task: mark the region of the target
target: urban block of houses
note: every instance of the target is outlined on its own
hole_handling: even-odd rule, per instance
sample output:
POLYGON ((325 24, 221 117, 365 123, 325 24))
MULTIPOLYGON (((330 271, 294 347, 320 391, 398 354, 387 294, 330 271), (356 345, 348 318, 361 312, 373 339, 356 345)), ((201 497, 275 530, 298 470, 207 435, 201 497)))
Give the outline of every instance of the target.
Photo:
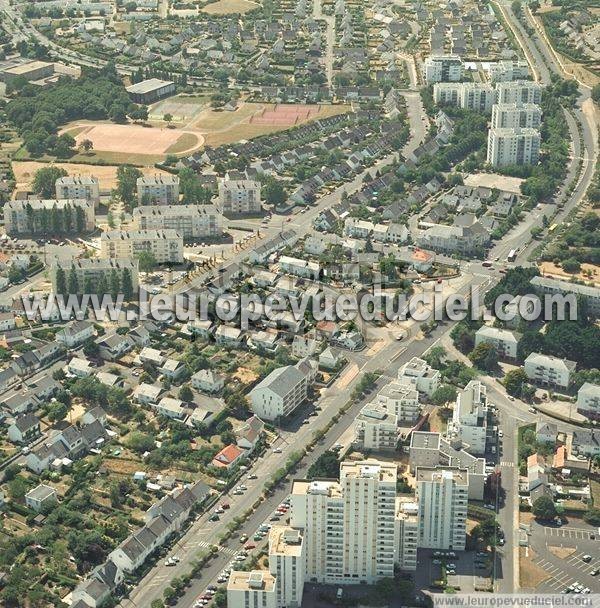
POLYGON ((249 396, 252 411, 263 420, 274 421, 289 415, 307 399, 309 389, 315 380, 317 365, 315 361, 308 359, 303 359, 296 364, 282 367, 274 370, 249 392, 249 396))
POLYGON ((501 358, 513 359, 517 359, 517 351, 520 335, 507 330, 484 325, 479 328, 475 334, 475 346, 484 343, 491 344, 501 358))
POLYGON ((543 386, 548 386, 560 388, 568 388, 572 374, 575 370, 576 366, 576 362, 534 352, 527 357, 524 362, 524 369, 527 376, 530 380, 543 386))

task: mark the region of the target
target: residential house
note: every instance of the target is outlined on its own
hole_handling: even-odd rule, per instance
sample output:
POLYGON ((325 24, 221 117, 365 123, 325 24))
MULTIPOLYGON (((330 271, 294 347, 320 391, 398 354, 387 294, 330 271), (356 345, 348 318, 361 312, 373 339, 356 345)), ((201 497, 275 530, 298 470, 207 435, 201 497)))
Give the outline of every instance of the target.
POLYGON ((239 460, 246 456, 246 450, 242 449, 236 445, 231 444, 226 446, 219 452, 214 457, 211 464, 218 468, 224 468, 228 469, 235 465, 239 460))
POLYGON ((73 348, 82 344, 87 340, 93 338, 95 331, 94 325, 88 321, 84 320, 77 320, 71 322, 58 332, 55 337, 56 340, 62 343, 68 348, 73 348))
POLYGON ((224 388, 224 378, 215 371, 208 369, 203 369, 194 374, 191 379, 192 386, 198 390, 208 393, 218 393, 224 388))
POLYGON ((45 484, 39 484, 25 495, 25 505, 37 512, 44 511, 50 506, 57 503, 57 493, 55 489, 45 484))
POLYGON ((576 362, 571 361, 537 353, 532 353, 524 360, 524 369, 529 379, 539 384, 562 388, 568 388, 570 381, 571 375, 575 370, 576 366, 576 362))
POLYGON ((33 413, 28 413, 16 418, 14 422, 8 427, 8 436, 11 442, 26 445, 38 438, 41 434, 40 423, 39 419, 33 413))
POLYGON ((99 337, 96 341, 99 347, 99 353, 103 360, 113 361, 120 358, 132 350, 135 346, 135 342, 128 335, 124 334, 115 333, 110 335, 99 337))
POLYGON ((500 358, 517 359, 517 347, 521 336, 510 331, 485 325, 479 328, 475 334, 475 346, 483 343, 492 344, 500 358))

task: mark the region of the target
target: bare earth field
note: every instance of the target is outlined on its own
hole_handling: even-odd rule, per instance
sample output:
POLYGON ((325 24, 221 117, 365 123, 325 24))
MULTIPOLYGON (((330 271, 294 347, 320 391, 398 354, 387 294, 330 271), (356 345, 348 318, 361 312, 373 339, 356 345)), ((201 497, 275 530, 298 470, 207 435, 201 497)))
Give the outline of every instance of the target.
POLYGON ((518 178, 496 174, 481 173, 466 176, 464 180, 465 185, 473 187, 477 187, 498 188, 510 192, 520 194, 520 185, 523 180, 518 178))
POLYGON ((224 15, 238 13, 243 14, 257 8, 260 4, 247 0, 219 0, 207 5, 200 11, 212 15, 224 15))
POLYGON ((581 264, 581 272, 577 274, 567 273, 561 268, 555 265, 551 262, 542 262, 539 267, 543 275, 569 281, 573 278, 584 281, 587 283, 592 283, 596 286, 600 284, 600 280, 599 267, 592 264, 584 263, 581 264))
MULTIPOLYGON (((168 153, 169 149, 175 146, 182 137, 188 136, 189 152, 203 144, 201 136, 177 129, 159 128, 150 128, 136 125, 98 124, 96 125, 88 125, 74 136, 78 146, 85 139, 92 141, 93 145, 93 150, 103 152, 113 152, 125 154, 137 154, 160 155, 168 153), (189 138, 190 134, 194 138, 193 142, 189 138)), ((185 149, 180 152, 188 151, 185 149)))
MULTIPOLYGON (((94 165, 56 162, 55 166, 64 168, 69 175, 94 176, 99 179, 100 186, 103 191, 112 189, 116 187, 116 178, 117 166, 101 165, 94 165)), ((49 166, 49 163, 34 161, 13 161, 12 166, 16 180, 17 190, 28 189, 31 185, 36 171, 40 168, 49 166)), ((149 175, 163 172, 152 166, 147 167, 139 167, 143 174, 149 175)))
POLYGON ((524 589, 534 589, 539 586, 542 582, 551 576, 544 570, 532 562, 535 555, 534 553, 530 548, 527 555, 524 547, 520 547, 519 552, 520 564, 519 568, 520 576, 520 586, 524 589))

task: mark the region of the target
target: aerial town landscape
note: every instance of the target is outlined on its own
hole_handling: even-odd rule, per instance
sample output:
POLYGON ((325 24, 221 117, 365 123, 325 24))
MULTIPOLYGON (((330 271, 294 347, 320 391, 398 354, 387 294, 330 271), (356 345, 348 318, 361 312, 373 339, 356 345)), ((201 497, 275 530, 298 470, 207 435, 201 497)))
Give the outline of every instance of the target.
POLYGON ((450 597, 552 596, 579 606, 598 605, 600 590, 600 197, 600 0, 0 0, 0 607, 145 608, 325 608, 331 606, 431 607, 450 597))

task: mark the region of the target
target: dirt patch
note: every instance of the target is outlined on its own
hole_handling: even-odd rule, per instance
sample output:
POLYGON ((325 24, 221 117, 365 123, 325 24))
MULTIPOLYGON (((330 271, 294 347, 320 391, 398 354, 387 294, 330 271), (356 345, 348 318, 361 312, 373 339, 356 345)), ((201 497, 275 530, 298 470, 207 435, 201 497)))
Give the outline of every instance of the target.
MULTIPOLYGON (((77 146, 85 139, 90 140, 93 144, 93 149, 97 151, 124 154, 159 155, 166 154, 169 149, 177 143, 186 132, 179 129, 157 128, 151 128, 138 125, 96 124, 90 124, 75 136, 77 146)), ((195 136, 198 145, 203 143, 200 136, 195 136)), ((76 129, 82 125, 75 125, 76 129)))
POLYGON ((524 589, 536 589, 541 583, 550 578, 550 575, 544 570, 532 561, 535 557, 535 553, 530 549, 526 552, 525 548, 521 547, 519 550, 519 556, 520 564, 519 568, 520 580, 520 587, 524 589))
POLYGON ((103 464, 106 468, 108 470, 114 473, 122 475, 130 475, 140 470, 141 464, 127 460, 116 458, 105 458, 103 464))
POLYGON ((258 3, 247 0, 218 0, 218 1, 207 5, 201 9, 201 12, 213 15, 243 14, 255 9, 260 5, 258 3))
POLYGON ((576 552, 578 548, 572 548, 556 546, 552 546, 548 545, 548 549, 552 554, 561 559, 565 559, 576 552))
MULTIPOLYGON (((105 165, 92 165, 72 163, 58 163, 53 163, 55 166, 64 168, 69 175, 93 176, 97 177, 100 183, 100 187, 102 191, 110 190, 116 187, 116 178, 117 166, 105 165)), ((16 190, 30 188, 37 169, 50 166, 49 163, 45 163, 36 161, 13 161, 12 166, 15 175, 16 183, 16 190)), ((166 173, 151 166, 139 168, 145 175, 160 173, 166 173)))
POLYGON ((600 286, 600 267, 596 265, 585 263, 581 263, 581 272, 576 274, 566 272, 561 268, 550 262, 542 262, 540 265, 540 270, 543 276, 550 276, 569 281, 574 278, 596 286, 600 286))
POLYGON ((480 173, 482 174, 467 175, 464 179, 465 186, 478 187, 496 188, 510 192, 520 194, 520 186, 523 180, 518 178, 495 174, 480 173))
POLYGON ((258 379, 259 375, 254 371, 248 368, 244 367, 239 367, 233 375, 232 377, 238 380, 244 384, 250 384, 258 379))

